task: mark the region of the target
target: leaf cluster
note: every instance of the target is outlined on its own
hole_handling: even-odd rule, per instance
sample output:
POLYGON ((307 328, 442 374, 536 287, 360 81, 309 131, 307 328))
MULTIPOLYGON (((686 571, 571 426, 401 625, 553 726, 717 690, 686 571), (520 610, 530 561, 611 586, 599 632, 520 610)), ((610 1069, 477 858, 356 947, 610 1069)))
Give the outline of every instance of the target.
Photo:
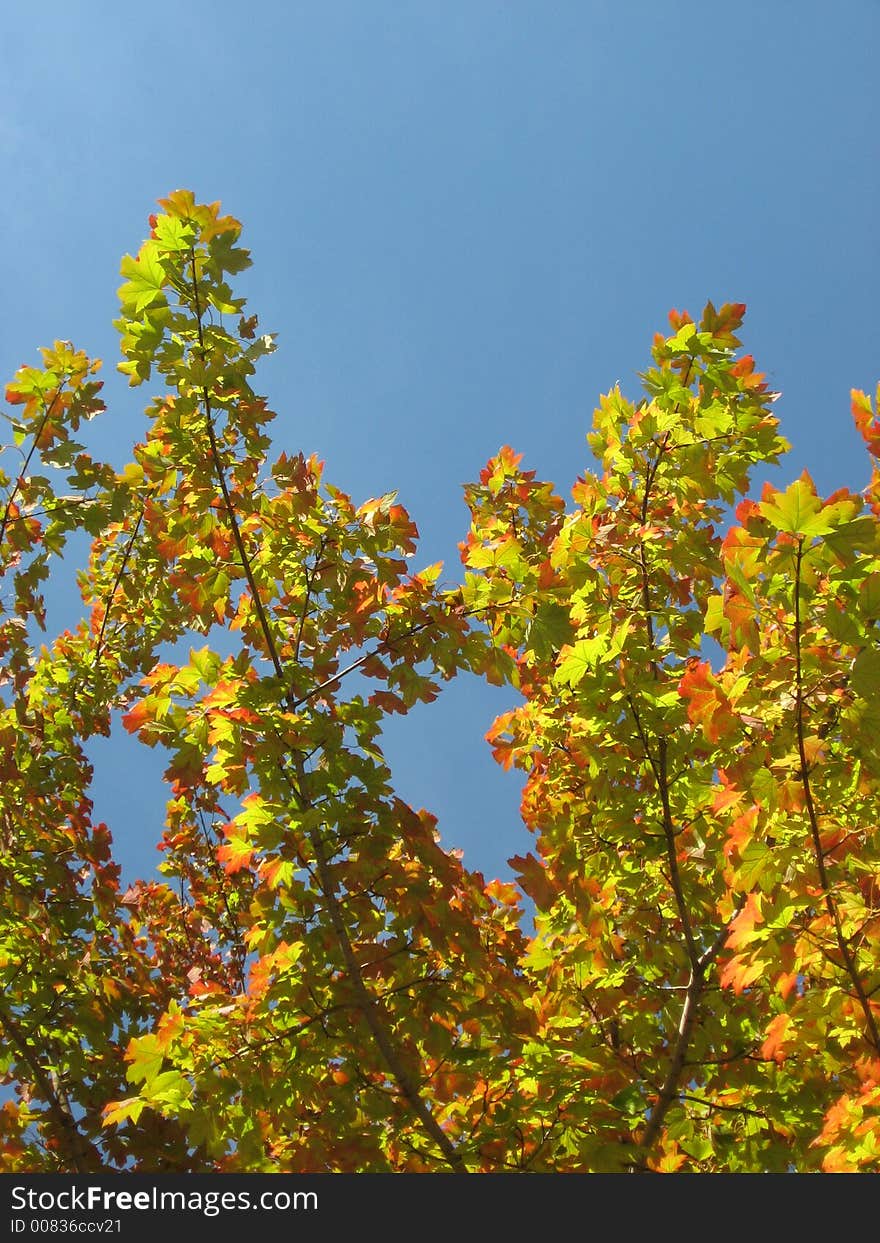
MULTIPOLYGON (((121 472, 92 458, 72 434, 102 410, 97 362, 60 341, 7 387, 12 468, 0 474, 0 758, 2 1074, 17 1090, 0 1112, 3 1170, 527 1172, 877 1170, 880 1139, 878 720, 880 584, 880 469, 863 492, 820 497, 808 476, 749 497, 751 473, 785 455, 770 392, 738 338, 745 307, 708 305, 698 323, 673 311, 670 335, 657 334, 637 402, 615 389, 600 399, 587 440, 597 466, 576 479, 569 504, 505 446, 464 491, 471 515, 460 585, 443 586, 439 564, 413 572, 418 530, 394 493, 358 504, 327 482, 318 459, 271 453, 271 408, 251 385, 259 358, 275 348, 229 283, 249 262, 239 222, 180 190, 163 199, 141 250, 121 263, 121 368, 133 386, 157 379, 146 434, 121 472), (511 860, 516 882, 488 881, 442 845, 433 816, 400 800, 381 748, 384 719, 436 698, 444 681, 469 672, 510 687, 518 702, 486 734, 499 762, 527 774, 521 807, 535 850, 511 860), (120 728, 168 757, 160 877, 123 888, 108 826, 93 821, 87 742, 120 728), (43 585, 73 532, 92 537, 79 585, 87 616, 47 642, 43 585)), ((853 415, 871 456, 880 458, 876 405, 854 392, 853 415)))

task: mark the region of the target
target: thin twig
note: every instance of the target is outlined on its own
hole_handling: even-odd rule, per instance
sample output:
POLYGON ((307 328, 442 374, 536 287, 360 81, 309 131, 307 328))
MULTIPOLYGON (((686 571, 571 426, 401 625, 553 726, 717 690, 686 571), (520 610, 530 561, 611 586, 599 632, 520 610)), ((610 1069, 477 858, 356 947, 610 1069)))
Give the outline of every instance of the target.
POLYGON ((30 447, 21 470, 18 475, 12 491, 7 499, 2 519, 0 523, 0 545, 4 539, 12 506, 24 480, 32 457, 37 447, 38 442, 58 400, 64 391, 66 380, 58 387, 51 401, 45 410, 34 433, 30 447))

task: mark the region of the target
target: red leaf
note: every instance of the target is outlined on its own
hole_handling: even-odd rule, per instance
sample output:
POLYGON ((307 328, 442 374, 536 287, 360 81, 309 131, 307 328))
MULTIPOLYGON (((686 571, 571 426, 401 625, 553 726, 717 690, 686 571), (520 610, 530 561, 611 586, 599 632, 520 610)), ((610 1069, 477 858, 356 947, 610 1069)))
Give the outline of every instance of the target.
POLYGON ((507 861, 515 871, 522 889, 535 903, 540 910, 548 910, 553 904, 557 895, 554 888, 548 879, 546 866, 530 853, 525 856, 515 856, 507 861))
POLYGON ((122 718, 122 724, 129 733, 136 733, 148 722, 152 719, 152 709, 147 700, 141 700, 136 704, 122 718))
POLYGON ((682 676, 678 689, 680 695, 687 700, 688 715, 692 722, 700 725, 708 742, 716 743, 736 729, 739 720, 732 711, 726 694, 712 673, 711 667, 707 661, 697 663, 682 676))
POLYGON ((223 866, 226 873, 231 875, 245 868, 249 867, 254 853, 254 848, 241 838, 232 837, 217 849, 217 859, 223 866))
POLYGON ((868 451, 874 456, 880 458, 880 420, 872 409, 871 401, 867 394, 854 388, 851 392, 851 410, 857 429, 865 441, 868 451))

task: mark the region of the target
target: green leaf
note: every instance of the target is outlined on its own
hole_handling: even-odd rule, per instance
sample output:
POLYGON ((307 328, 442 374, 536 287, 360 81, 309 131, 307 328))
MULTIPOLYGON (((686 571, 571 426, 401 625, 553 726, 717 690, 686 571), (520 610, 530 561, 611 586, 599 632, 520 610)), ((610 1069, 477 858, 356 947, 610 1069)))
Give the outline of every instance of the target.
POLYGON ((126 256, 122 259, 121 274, 128 279, 117 291, 125 314, 140 315, 143 310, 152 305, 164 304, 166 300, 163 290, 167 277, 155 245, 147 243, 142 249, 138 257, 126 256))
POLYGON ((539 606, 529 627, 527 637, 527 644, 541 660, 549 659, 571 639, 572 633, 569 607, 551 601, 539 606))
POLYGON ((127 1121, 136 1123, 147 1103, 142 1097, 134 1097, 115 1102, 106 1108, 103 1114, 103 1126, 119 1125, 127 1121))
POLYGON ((173 1069, 153 1076, 145 1083, 142 1093, 147 1102, 178 1107, 191 1095, 191 1085, 184 1075, 177 1070, 173 1069))
POLYGON ((165 1055, 156 1035, 150 1033, 143 1036, 133 1038, 129 1044, 126 1057, 130 1064, 126 1072, 126 1078, 129 1082, 136 1083, 142 1081, 150 1082, 160 1071, 165 1055))
POLYGON ((763 501, 758 505, 762 516, 772 523, 779 531, 807 538, 817 537, 830 533, 834 528, 834 523, 822 513, 822 506, 810 482, 802 478, 797 480, 783 493, 777 493, 774 501, 763 501))
POLYGON ((216 684, 218 674, 221 662, 221 657, 207 646, 197 650, 191 648, 189 654, 191 664, 206 685, 212 686, 216 684))
POLYGON ((606 653, 608 640, 606 635, 597 635, 591 638, 579 640, 573 645, 565 649, 554 676, 554 684, 576 686, 591 672, 595 671, 597 664, 606 653))
POLYGON ((880 696, 880 648, 866 648, 856 658, 852 666, 851 683, 854 691, 861 697, 867 700, 876 699, 880 696))

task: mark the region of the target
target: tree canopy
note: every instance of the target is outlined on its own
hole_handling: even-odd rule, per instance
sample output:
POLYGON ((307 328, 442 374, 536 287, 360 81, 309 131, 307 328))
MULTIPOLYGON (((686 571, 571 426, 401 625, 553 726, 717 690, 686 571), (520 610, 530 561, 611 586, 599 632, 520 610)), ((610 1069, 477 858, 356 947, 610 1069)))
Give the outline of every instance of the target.
POLYGON ((874 462, 867 487, 820 497, 808 475, 750 496, 750 476, 786 453, 765 380, 740 345, 743 304, 707 305, 699 321, 672 311, 671 335, 657 334, 637 401, 614 389, 600 400, 587 441, 596 461, 564 498, 504 446, 464 491, 472 522, 461 543, 462 581, 442 586, 439 564, 412 571, 418 530, 394 493, 357 503, 324 479, 322 462, 291 449, 273 456, 270 407, 251 385, 259 359, 275 347, 230 283, 249 263, 237 220, 179 190, 162 200, 138 255, 122 259, 120 367, 133 385, 154 383, 147 433, 121 471, 95 458, 74 436, 103 410, 97 360, 59 340, 6 388, 10 437, 0 478, 0 759, 2 1072, 10 1090, 0 1112, 1 1169, 8 1171, 352 1172, 843 1171, 880 1169, 880 705, 880 429, 876 403, 854 391, 852 413, 874 462), (535 850, 511 859, 511 879, 488 881, 442 844, 435 818, 398 797, 382 749, 383 724, 467 673, 510 688, 510 709, 487 726, 498 763, 525 772, 521 811, 535 850), (122 887, 109 826, 93 820, 88 740, 123 728, 167 757, 161 876, 122 887), (72 535, 83 530, 92 540, 78 583, 87 614, 76 628, 48 636, 43 589, 72 535))

